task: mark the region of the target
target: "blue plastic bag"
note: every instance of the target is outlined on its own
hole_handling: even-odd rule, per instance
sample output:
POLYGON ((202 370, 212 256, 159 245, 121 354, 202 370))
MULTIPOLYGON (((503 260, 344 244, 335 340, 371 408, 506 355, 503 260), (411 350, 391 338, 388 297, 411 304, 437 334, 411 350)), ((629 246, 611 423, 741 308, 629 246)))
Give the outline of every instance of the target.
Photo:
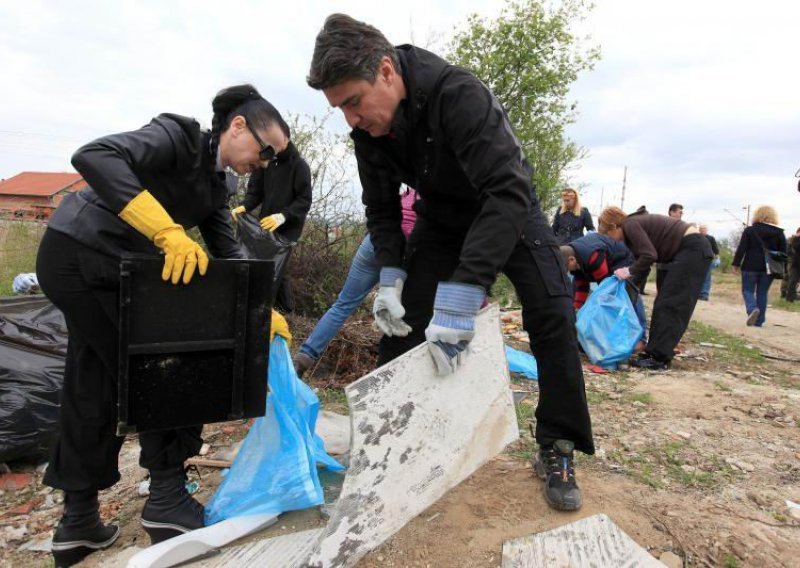
POLYGON ((595 292, 591 294, 582 308, 578 311, 577 322, 578 340, 591 362, 605 368, 616 369, 616 363, 630 359, 637 342, 643 337, 643 330, 626 290, 624 281, 612 276, 602 281, 595 292))
POLYGON ((317 462, 335 472, 345 469, 325 452, 323 441, 314 432, 320 404, 318 398, 310 388, 297 377, 286 341, 278 335, 271 343, 269 361, 269 391, 265 416, 257 419, 250 429, 227 475, 206 507, 206 524, 210 525, 232 517, 269 513, 277 514, 323 504, 324 498, 317 470, 317 462))
POLYGON ((510 372, 520 373, 530 379, 538 380, 538 367, 535 357, 531 354, 517 350, 506 345, 505 352, 509 367, 510 372))

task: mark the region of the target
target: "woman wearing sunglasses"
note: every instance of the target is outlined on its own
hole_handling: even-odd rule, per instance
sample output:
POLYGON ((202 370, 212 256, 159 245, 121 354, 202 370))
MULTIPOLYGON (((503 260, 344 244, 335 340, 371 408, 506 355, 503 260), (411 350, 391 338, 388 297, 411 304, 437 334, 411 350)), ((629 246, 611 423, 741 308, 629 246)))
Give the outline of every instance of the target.
MULTIPOLYGON (((123 253, 164 253, 163 279, 175 285, 188 285, 197 270, 201 277, 208 269, 207 253, 185 231, 197 225, 212 257, 242 258, 230 221, 224 172, 228 166, 240 174, 250 173, 264 165, 288 145, 284 119, 250 84, 226 88, 213 99, 212 130, 203 130, 195 119, 162 113, 140 130, 106 136, 81 147, 71 161, 91 187, 67 196, 52 217, 37 254, 37 274, 43 291, 64 314, 69 335, 61 408, 60 434, 43 482, 66 492, 64 513, 54 535, 52 549, 58 566, 68 566, 97 549, 112 545, 119 533, 118 527, 100 523, 97 492, 115 484, 120 478, 117 461, 124 438, 116 436, 119 259, 123 253)), ((142 522, 153 543, 204 526, 203 507, 185 492, 183 462, 200 450, 202 426, 165 431, 139 433, 140 465, 151 472, 150 496, 142 511, 142 522)))

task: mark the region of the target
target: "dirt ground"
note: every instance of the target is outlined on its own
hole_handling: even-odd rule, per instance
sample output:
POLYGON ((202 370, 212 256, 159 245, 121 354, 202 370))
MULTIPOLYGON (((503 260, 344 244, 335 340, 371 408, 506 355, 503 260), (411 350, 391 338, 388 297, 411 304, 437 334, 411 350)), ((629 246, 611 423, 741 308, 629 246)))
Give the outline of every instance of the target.
MULTIPOLYGON (((709 302, 701 302, 671 370, 664 373, 622 371, 600 374, 586 372, 587 396, 591 407, 597 455, 578 457, 577 475, 585 501, 581 511, 569 514, 552 511, 544 501, 541 483, 533 476, 529 461, 535 451, 530 432, 537 395, 535 382, 515 379, 513 388, 529 395, 517 406, 522 438, 410 523, 358 565, 366 567, 498 567, 504 540, 551 529, 596 513, 605 513, 657 559, 672 551, 687 566, 797 566, 800 555, 800 511, 787 507, 787 499, 800 504, 800 368, 789 359, 800 360, 800 341, 796 341, 800 313, 770 309, 764 329, 745 328, 741 302, 731 282, 720 286, 709 302), (763 352, 785 360, 764 358, 763 352)), ((33 472, 34 484, 24 491, 6 490, 0 497, 0 543, 4 543, 0 566, 48 566, 48 553, 18 550, 22 546, 47 536, 59 513, 59 495, 40 486, 40 474, 33 472), (29 514, 18 507, 35 502, 29 514)), ((137 517, 145 498, 136 495, 136 486, 146 475, 135 463, 135 442, 129 441, 122 457, 123 481, 102 496, 105 518, 123 524, 123 535, 115 546, 84 565, 103 566, 126 547, 148 544, 137 517)), ((213 452, 225 448, 245 434, 241 423, 206 428, 213 452)), ((324 523, 317 511, 304 516, 286 515, 279 524, 287 530, 324 523)), ((219 471, 201 467, 200 500, 206 501, 219 481, 219 471)), ((509 339, 521 339, 513 321, 507 330, 509 339)))

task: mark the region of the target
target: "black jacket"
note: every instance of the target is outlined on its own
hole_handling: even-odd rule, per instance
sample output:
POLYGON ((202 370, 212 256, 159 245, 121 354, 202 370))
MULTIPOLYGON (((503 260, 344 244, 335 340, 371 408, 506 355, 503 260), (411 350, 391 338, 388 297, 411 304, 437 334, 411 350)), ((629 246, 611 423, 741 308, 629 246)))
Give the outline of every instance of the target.
POLYGON ((285 223, 275 231, 293 241, 299 240, 312 200, 312 191, 310 169, 291 141, 286 150, 278 154, 266 169, 260 169, 252 175, 249 181, 246 195, 242 204, 249 212, 261 204, 259 219, 279 212, 285 216, 285 223))
POLYGON ((705 234, 707 235, 705 235, 709 242, 711 246, 712 252, 715 256, 719 256, 720 252, 718 245, 715 238, 711 235, 705 234))
POLYGON ((402 266, 405 241, 401 229, 400 184, 404 183, 418 191, 419 200, 413 206, 418 215, 450 232, 465 235, 460 260, 451 280, 490 287, 524 231, 537 246, 555 242, 532 189, 531 170, 503 109, 489 89, 468 71, 451 65, 435 55, 422 49, 406 45, 397 48, 407 97, 397 110, 390 135, 374 138, 360 128, 352 131, 362 188, 368 227, 380 266, 402 266))
POLYGON ((557 240, 558 244, 562 245, 567 244, 583 236, 585 229, 591 231, 595 231, 591 215, 587 208, 582 207, 580 216, 576 216, 570 211, 562 213, 560 207, 556 212, 553 220, 552 227, 557 240))
POLYGON ((139 130, 107 136, 86 144, 73 155, 72 164, 88 183, 90 188, 66 196, 49 222, 49 227, 66 234, 87 246, 110 256, 118 257, 124 252, 157 254, 158 250, 153 243, 117 216, 127 204, 144 189, 148 190, 176 222, 187 229, 198 225, 210 253, 220 258, 243 258, 231 225, 224 174, 216 172, 216 151, 210 145, 210 133, 202 130, 195 119, 163 113, 139 130))
POLYGON ((733 266, 740 267, 742 271, 759 272, 766 272, 766 265, 764 247, 769 250, 787 252, 786 239, 782 228, 772 225, 758 222, 745 228, 743 232, 732 261, 733 266))

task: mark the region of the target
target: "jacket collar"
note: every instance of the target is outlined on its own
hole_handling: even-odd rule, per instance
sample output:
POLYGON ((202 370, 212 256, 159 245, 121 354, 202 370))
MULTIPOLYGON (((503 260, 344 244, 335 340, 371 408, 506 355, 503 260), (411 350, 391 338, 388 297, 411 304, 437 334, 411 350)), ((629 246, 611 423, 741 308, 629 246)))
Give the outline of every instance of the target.
POLYGON ((434 90, 442 73, 448 65, 447 62, 432 53, 408 44, 397 46, 396 50, 400 64, 402 76, 406 90, 406 98, 398 107, 393 124, 398 121, 404 121, 409 125, 415 125, 426 113, 428 101, 434 90))

